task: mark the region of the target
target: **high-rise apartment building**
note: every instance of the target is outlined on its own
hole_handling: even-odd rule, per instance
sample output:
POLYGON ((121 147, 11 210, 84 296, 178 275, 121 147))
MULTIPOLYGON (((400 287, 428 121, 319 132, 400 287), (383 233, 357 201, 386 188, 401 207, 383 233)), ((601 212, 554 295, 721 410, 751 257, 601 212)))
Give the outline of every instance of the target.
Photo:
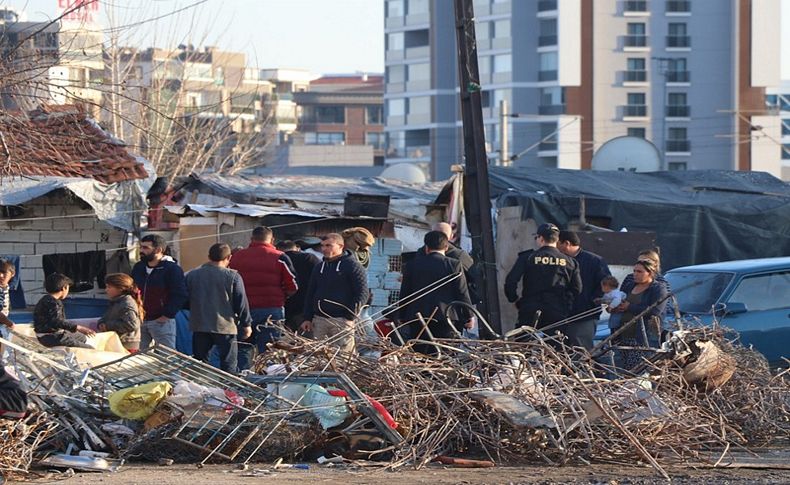
MULTIPOLYGON (((476 38, 486 138, 491 163, 577 169, 592 169, 595 150, 608 140, 627 135, 647 138, 661 151, 660 169, 720 169, 763 170, 779 175, 781 163, 776 143, 781 137, 779 118, 765 109, 765 88, 779 84, 780 0, 474 0, 476 38)), ((407 162, 422 165, 434 180, 448 177, 451 165, 463 161, 458 88, 453 0, 385 0, 386 71, 385 92, 385 130, 388 136, 387 164, 407 162)))

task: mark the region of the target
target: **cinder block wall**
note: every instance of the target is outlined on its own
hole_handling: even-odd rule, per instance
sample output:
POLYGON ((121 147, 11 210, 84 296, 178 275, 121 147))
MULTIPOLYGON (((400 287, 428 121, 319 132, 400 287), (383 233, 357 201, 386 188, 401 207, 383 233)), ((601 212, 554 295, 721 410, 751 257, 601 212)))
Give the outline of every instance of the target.
MULTIPOLYGON (((24 212, 11 219, 0 216, 0 255, 21 255, 20 268, 23 287, 28 305, 34 305, 44 293, 43 286, 44 275, 42 264, 42 255, 49 254, 75 253, 98 250, 107 250, 107 258, 113 256, 110 250, 125 246, 126 232, 98 220, 92 208, 68 192, 59 190, 33 200, 23 205, 24 212), (16 219, 30 219, 32 218, 45 218, 43 219, 14 221, 16 219), (66 216, 85 215, 82 217, 68 217, 66 216)), ((93 290, 72 294, 77 297, 106 297, 104 291, 95 286, 93 290)))

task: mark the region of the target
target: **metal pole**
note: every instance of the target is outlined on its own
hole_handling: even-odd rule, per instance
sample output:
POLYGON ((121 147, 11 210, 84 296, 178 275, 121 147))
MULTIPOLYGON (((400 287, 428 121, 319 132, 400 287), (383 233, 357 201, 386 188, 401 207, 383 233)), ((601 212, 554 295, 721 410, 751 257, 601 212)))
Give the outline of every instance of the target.
MULTIPOLYGON (((479 283, 482 290, 482 311, 495 331, 501 334, 501 326, 491 205, 489 191, 488 166, 486 153, 476 43, 474 25, 474 13, 472 0, 454 0, 457 40, 460 93, 465 162, 465 214, 472 240, 472 253, 477 264, 482 266, 482 279, 479 283)), ((480 335, 485 338, 492 338, 492 335, 480 335)))
POLYGON ((503 99, 500 102, 500 136, 501 140, 500 147, 500 161, 499 165, 505 167, 510 166, 509 143, 508 139, 509 137, 509 127, 508 118, 509 116, 507 100, 503 99))

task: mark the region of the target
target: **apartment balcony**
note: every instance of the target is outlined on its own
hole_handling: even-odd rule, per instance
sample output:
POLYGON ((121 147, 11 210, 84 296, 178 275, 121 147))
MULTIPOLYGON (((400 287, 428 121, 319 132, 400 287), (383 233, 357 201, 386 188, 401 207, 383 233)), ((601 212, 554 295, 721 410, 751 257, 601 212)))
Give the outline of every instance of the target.
POLYGON ((648 35, 626 35, 624 38, 624 47, 629 48, 638 48, 647 47, 647 43, 648 35))
POLYGON ((647 105, 626 105, 622 106, 624 118, 642 118, 647 117, 647 105))
POLYGON ((431 145, 425 145, 423 146, 419 146, 397 147, 389 146, 386 153, 386 158, 421 158, 430 157, 431 153, 431 145))
POLYGON ((686 153, 691 151, 691 145, 690 140, 666 140, 666 153, 686 153))
POLYGON ((666 81, 669 83, 690 83, 690 71, 667 71, 666 74, 666 81))
POLYGON ((668 0, 666 4, 666 13, 691 13, 691 4, 690 0, 668 0))
POLYGON ((566 108, 565 104, 549 105, 538 105, 538 113, 541 115, 558 115, 565 114, 566 108))
POLYGON ((557 10, 557 0, 539 0, 537 8, 538 12, 551 11, 557 10))
POLYGON ((538 47, 549 46, 553 46, 558 44, 558 35, 540 35, 538 38, 538 47))
POLYGON ((640 83, 647 82, 647 70, 629 70, 623 72, 623 82, 638 82, 640 83))
POLYGON ((542 70, 538 72, 538 81, 554 81, 558 80, 558 70, 542 70))
POLYGON ((538 146, 538 152, 556 152, 558 149, 558 144, 556 139, 554 140, 548 139, 550 140, 541 141, 538 146))
POLYGON ((690 118, 690 105, 672 105, 665 107, 665 113, 666 117, 677 118, 690 118))
POLYGON ((627 0, 624 4, 624 13, 629 14, 645 14, 649 12, 646 0, 627 0))
POLYGON ((670 35, 666 37, 666 48, 691 48, 691 36, 687 35, 670 35))

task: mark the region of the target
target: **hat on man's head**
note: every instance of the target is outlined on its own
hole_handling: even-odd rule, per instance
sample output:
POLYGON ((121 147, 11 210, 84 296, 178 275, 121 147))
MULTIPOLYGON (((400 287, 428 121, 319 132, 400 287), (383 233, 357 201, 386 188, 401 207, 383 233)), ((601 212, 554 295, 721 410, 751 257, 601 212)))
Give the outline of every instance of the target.
POLYGON ((553 237, 557 237, 560 231, 558 227, 551 223, 544 223, 537 227, 536 235, 540 236, 546 239, 553 237))

